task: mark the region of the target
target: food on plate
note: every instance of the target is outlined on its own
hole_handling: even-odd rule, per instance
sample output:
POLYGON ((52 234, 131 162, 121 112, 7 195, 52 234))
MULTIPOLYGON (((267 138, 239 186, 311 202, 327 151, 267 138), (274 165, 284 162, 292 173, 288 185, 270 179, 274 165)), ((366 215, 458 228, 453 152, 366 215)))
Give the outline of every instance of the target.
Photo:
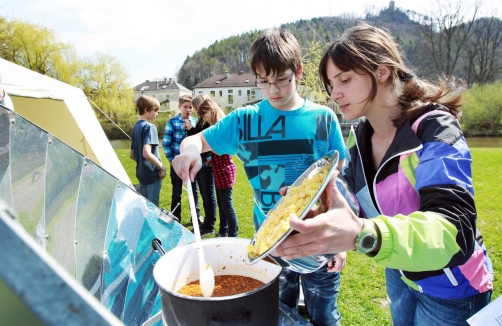
MULTIPOLYGON (((258 280, 249 277, 237 275, 216 275, 215 278, 215 284, 214 291, 211 297, 218 297, 229 296, 238 294, 248 292, 261 287, 265 284, 258 280)), ((198 297, 202 297, 199 280, 192 282, 187 284, 180 289, 178 293, 190 296, 198 297)))
POLYGON ((299 218, 313 200, 317 194, 329 172, 331 164, 325 164, 308 177, 303 180, 298 186, 290 186, 287 193, 272 210, 268 213, 266 218, 256 234, 254 244, 249 244, 246 248, 250 257, 254 258, 259 256, 264 253, 275 244, 287 233, 290 228, 290 218, 299 218))

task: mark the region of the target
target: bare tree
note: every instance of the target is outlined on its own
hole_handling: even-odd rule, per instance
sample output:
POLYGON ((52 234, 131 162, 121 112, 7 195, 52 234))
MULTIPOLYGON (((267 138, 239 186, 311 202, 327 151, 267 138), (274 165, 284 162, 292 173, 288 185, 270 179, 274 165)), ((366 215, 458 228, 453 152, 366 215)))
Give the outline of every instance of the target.
POLYGON ((473 35, 466 48, 466 57, 465 78, 468 85, 477 84, 482 84, 495 81, 499 77, 502 72, 502 61, 500 57, 502 54, 502 22, 499 18, 493 17, 488 18, 483 18, 476 20, 473 26, 473 35))
POLYGON ((421 31, 428 41, 429 45, 429 50, 434 62, 434 64, 438 72, 448 75, 453 75, 462 56, 466 50, 467 44, 473 33, 473 26, 476 16, 481 5, 480 0, 476 0, 470 19, 466 19, 470 8, 466 8, 465 3, 460 0, 438 0, 435 8, 431 10, 430 16, 423 16, 422 21, 421 31))

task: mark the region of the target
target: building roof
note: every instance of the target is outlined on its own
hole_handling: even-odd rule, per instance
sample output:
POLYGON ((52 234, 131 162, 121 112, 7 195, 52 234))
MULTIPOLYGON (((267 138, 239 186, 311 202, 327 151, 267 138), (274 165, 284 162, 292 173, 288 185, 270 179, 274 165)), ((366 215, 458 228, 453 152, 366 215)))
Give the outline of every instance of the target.
POLYGON ((241 71, 237 74, 231 74, 227 73, 223 74, 216 74, 196 85, 192 88, 206 88, 229 87, 254 87, 255 85, 256 76, 251 73, 245 73, 241 71))
POLYGON ((179 90, 188 92, 192 92, 190 90, 170 78, 169 79, 165 78, 164 80, 157 81, 153 81, 147 80, 144 82, 134 87, 135 92, 136 91, 143 91, 143 92, 163 90, 179 90))

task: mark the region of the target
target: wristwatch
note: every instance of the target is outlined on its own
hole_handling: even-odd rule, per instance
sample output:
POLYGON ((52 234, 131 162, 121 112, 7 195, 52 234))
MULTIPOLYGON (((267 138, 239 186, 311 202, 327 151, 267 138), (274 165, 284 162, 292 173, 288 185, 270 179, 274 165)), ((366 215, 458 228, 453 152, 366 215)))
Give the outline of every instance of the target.
POLYGON ((378 235, 376 230, 372 223, 368 219, 363 219, 363 227, 356 239, 356 252, 360 253, 367 254, 371 252, 376 248, 378 241, 378 235))

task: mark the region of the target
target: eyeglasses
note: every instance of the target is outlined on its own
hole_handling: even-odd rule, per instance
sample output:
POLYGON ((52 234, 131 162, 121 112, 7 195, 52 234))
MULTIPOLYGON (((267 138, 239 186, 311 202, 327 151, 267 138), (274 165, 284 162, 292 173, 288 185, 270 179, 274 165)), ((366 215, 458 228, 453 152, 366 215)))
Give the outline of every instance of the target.
POLYGON ((295 75, 295 73, 293 73, 289 79, 279 80, 273 83, 265 82, 256 83, 256 86, 261 89, 268 89, 270 88, 272 84, 279 88, 282 87, 284 87, 290 85, 291 82, 295 75))

